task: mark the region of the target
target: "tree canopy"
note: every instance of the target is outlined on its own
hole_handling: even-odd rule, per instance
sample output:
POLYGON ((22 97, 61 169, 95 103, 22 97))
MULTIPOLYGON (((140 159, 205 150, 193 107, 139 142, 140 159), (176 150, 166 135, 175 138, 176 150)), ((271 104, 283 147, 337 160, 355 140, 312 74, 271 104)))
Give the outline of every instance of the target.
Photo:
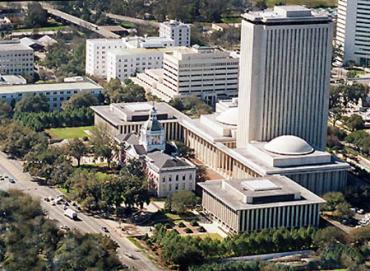
POLYGON ((24 24, 28 27, 32 27, 33 28, 45 26, 47 23, 48 17, 47 10, 43 9, 39 2, 30 2, 27 7, 27 12, 24 20, 24 24))
POLYGON ((88 107, 96 105, 99 103, 98 99, 93 95, 91 93, 87 93, 81 92, 74 95, 68 100, 64 102, 63 101, 62 108, 64 110, 71 110, 88 107))
POLYGON ((0 191, 0 210, 2 210, 0 218, 0 225, 7 225, 0 228, 0 266, 5 270, 54 270, 58 271, 69 270, 121 270, 122 267, 116 254, 117 244, 107 237, 99 234, 81 234, 75 231, 66 233, 59 231, 55 223, 45 218, 39 202, 29 196, 17 191, 12 191, 8 192, 0 191))
POLYGON ((49 111, 49 107, 48 98, 44 95, 40 94, 42 95, 25 95, 20 101, 16 103, 15 108, 15 112, 32 113, 47 112, 49 111))
POLYGON ((105 86, 105 94, 108 103, 132 102, 142 102, 146 101, 145 92, 144 88, 134 83, 129 79, 125 80, 123 86, 118 79, 111 79, 105 86))

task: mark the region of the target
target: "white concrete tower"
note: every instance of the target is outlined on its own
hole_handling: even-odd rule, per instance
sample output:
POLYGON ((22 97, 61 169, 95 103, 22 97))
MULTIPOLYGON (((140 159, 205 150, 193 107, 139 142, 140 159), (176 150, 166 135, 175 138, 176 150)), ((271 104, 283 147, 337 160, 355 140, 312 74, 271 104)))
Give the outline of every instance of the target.
POLYGON ((336 37, 336 44, 341 47, 342 54, 339 60, 340 64, 346 65, 352 61, 358 65, 369 67, 370 65, 370 0, 338 0, 338 15, 336 37))
POLYGON ((305 139, 309 144, 318 149, 324 149, 326 142, 331 56, 332 46, 332 20, 325 14, 313 14, 310 10, 300 6, 278 6, 270 11, 247 13, 243 15, 242 28, 239 87, 239 122, 237 136, 237 147, 242 148, 252 141, 269 141, 278 136, 285 135, 294 135, 305 139))
POLYGON ((175 46, 184 46, 188 47, 190 46, 191 30, 191 25, 187 24, 174 20, 164 22, 160 23, 159 34, 160 37, 165 37, 173 39, 175 43, 175 46))

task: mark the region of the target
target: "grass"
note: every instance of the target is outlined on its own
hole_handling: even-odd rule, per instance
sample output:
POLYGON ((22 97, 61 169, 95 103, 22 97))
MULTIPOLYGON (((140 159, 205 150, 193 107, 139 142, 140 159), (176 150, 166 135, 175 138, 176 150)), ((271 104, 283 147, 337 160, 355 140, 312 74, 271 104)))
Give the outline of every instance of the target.
POLYGON ((200 239, 204 239, 208 237, 212 239, 213 240, 223 240, 224 238, 220 235, 217 233, 198 233, 200 234, 195 234, 191 236, 202 238, 200 239))
POLYGON ((53 26, 47 27, 33 28, 17 29, 13 31, 16 32, 25 32, 40 31, 38 32, 45 31, 59 31, 64 30, 68 27, 66 26, 60 25, 62 26, 53 26))
POLYGON ((316 8, 319 7, 333 7, 337 6, 337 0, 268 0, 267 3, 268 6, 271 7, 278 3, 286 4, 290 4, 305 5, 308 7, 316 8))
POLYGON ((84 126, 82 127, 75 127, 61 128, 57 128, 47 129, 46 132, 51 138, 56 139, 69 139, 82 138, 86 136, 89 137, 89 135, 84 131, 87 130, 92 130, 93 126, 84 126))
POLYGON ((135 24, 131 22, 124 21, 120 23, 121 26, 125 28, 132 29, 130 28, 135 28, 136 26, 135 24))
POLYGON ((135 237, 130 236, 126 238, 131 241, 136 247, 143 251, 145 251, 145 248, 144 247, 139 240, 135 237))

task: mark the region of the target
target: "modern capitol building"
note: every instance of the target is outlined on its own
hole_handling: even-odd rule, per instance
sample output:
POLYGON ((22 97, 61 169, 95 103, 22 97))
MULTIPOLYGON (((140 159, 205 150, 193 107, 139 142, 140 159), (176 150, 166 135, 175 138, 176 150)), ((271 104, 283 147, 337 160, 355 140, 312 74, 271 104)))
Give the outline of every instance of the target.
MULTIPOLYGON (((158 119, 166 130, 167 139, 180 140, 193 149, 197 159, 225 178, 221 181, 210 181, 203 184, 203 206, 207 212, 218 220, 230 231, 246 231, 271 227, 284 226, 288 227, 316 225, 319 214, 318 205, 323 202, 313 194, 321 195, 330 191, 338 191, 345 188, 349 166, 324 151, 327 120, 330 63, 331 59, 330 42, 333 22, 326 15, 313 15, 309 9, 297 6, 280 6, 271 11, 244 14, 242 26, 242 37, 239 98, 220 102, 216 106, 216 113, 205 115, 193 120, 165 103, 155 103, 158 110, 158 119), (245 181, 262 181, 263 193, 258 185, 249 186, 245 181), (285 211, 266 210, 272 206, 286 206, 285 211), (235 211, 224 217, 225 213, 216 213, 218 209, 235 211), (256 206, 244 199, 246 197, 256 198, 256 206), (221 191, 229 185, 233 186, 225 194, 221 191), (253 215, 244 211, 258 209, 253 215), (301 217, 305 217, 304 224, 300 224, 301 217), (302 204, 306 207, 293 207, 302 204), (248 223, 255 225, 249 227, 248 223)), ((96 123, 103 123, 109 126, 113 135, 134 131, 138 132, 143 124, 149 117, 149 112, 138 112, 139 117, 126 117, 131 104, 115 104, 108 106, 100 106, 94 107, 96 123)))

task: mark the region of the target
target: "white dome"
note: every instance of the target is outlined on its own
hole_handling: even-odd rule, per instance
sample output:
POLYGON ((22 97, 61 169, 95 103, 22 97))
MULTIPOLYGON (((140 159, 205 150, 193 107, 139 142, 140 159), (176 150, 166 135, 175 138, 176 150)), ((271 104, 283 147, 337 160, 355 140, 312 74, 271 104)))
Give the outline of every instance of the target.
POLYGON ((272 140, 264 146, 265 150, 266 150, 273 153, 284 155, 302 155, 311 153, 315 150, 304 140, 296 136, 288 135, 283 135, 285 136, 280 136, 272 140))
POLYGON ((217 121, 223 124, 235 126, 237 126, 238 122, 238 108, 236 107, 232 107, 223 112, 219 114, 216 118, 217 121))

